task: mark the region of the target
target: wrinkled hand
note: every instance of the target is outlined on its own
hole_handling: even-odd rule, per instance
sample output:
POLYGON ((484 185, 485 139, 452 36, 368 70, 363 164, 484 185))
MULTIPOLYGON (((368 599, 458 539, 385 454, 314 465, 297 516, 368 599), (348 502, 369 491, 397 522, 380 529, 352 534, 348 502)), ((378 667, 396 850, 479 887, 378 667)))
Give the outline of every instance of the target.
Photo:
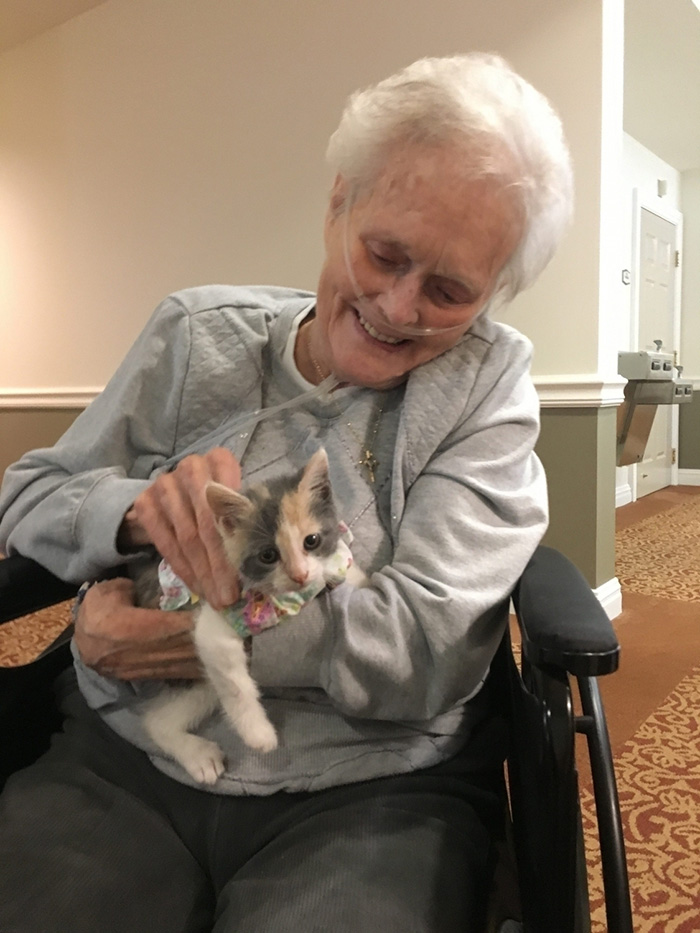
POLYGON ((104 675, 121 679, 196 679, 201 677, 202 672, 191 636, 194 621, 192 613, 180 611, 174 612, 136 608, 134 604, 134 586, 131 580, 115 578, 94 585, 87 591, 78 611, 75 627, 75 644, 84 663, 104 675))
POLYGON ((220 537, 204 492, 207 482, 215 481, 237 490, 240 486, 240 467, 234 455, 224 448, 216 448, 203 455, 192 455, 183 459, 172 472, 159 476, 149 488, 139 495, 125 517, 119 536, 120 545, 139 546, 152 543, 190 590, 218 609, 236 602, 240 594, 238 582, 225 555, 220 537))

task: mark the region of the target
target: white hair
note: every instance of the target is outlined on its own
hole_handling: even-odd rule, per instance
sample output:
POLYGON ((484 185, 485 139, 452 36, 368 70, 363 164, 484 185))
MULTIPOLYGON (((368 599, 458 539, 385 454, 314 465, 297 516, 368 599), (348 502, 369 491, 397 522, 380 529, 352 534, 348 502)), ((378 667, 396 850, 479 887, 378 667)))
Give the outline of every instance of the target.
POLYGON ((350 97, 338 127, 330 139, 326 158, 333 169, 354 187, 371 185, 396 144, 461 147, 465 153, 465 164, 482 174, 504 175, 504 186, 516 188, 525 219, 522 238, 501 273, 497 287, 500 299, 508 301, 533 282, 551 259, 570 221, 573 204, 573 184, 571 164, 561 122, 545 97, 517 74, 497 55, 474 53, 449 57, 421 59, 394 75, 350 97), (509 169, 504 169, 503 148, 510 154, 509 169))

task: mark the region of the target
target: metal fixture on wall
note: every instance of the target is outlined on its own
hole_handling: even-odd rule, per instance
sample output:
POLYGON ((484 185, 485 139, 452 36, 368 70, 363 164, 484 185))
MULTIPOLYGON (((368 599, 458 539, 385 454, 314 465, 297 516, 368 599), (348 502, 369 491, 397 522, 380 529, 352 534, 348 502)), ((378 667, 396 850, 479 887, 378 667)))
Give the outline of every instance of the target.
POLYGON ((628 380, 624 390, 625 399, 617 414, 617 466, 625 466, 642 461, 658 405, 680 404, 691 402, 693 393, 693 385, 690 380, 682 379, 682 367, 676 363, 676 353, 663 352, 663 342, 655 339, 656 350, 618 352, 618 373, 628 380))

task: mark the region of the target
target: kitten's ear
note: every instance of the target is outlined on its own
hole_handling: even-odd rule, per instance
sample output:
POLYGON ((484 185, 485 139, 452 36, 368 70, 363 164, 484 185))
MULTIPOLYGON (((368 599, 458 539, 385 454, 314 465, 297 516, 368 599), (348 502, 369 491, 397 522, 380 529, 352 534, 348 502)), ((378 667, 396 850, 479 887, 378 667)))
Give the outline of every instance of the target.
POLYGON ((325 501, 331 498, 331 486, 330 482, 328 458, 324 448, 319 448, 310 459, 304 469, 299 485, 300 490, 307 490, 309 494, 325 501))
POLYGON ((240 525, 254 510, 254 506, 247 497, 221 484, 214 482, 209 482, 205 488, 207 501, 214 515, 216 522, 220 529, 231 535, 240 525))

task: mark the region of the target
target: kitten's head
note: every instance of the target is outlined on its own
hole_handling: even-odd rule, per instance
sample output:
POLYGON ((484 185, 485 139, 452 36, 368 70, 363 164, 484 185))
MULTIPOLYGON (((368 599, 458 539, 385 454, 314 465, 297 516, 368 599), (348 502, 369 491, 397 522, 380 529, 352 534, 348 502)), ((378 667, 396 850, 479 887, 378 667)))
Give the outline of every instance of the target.
POLYGON ((326 452, 322 447, 311 458, 305 467, 292 476, 279 477, 239 493, 217 483, 208 483, 206 494, 230 561, 239 571, 244 583, 266 593, 281 593, 300 589, 309 583, 324 578, 320 560, 331 555, 337 548, 339 536, 337 516, 333 500, 326 452))

